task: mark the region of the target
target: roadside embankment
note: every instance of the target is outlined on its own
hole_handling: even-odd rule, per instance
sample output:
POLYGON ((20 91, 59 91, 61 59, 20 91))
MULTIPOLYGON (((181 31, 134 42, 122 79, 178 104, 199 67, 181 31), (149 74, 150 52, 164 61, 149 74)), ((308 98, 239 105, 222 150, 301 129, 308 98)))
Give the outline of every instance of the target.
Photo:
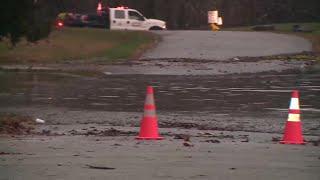
POLYGON ((60 63, 76 62, 99 63, 107 63, 119 60, 134 58, 138 56, 147 48, 151 47, 157 40, 157 36, 149 32, 137 31, 111 31, 103 29, 81 28, 63 28, 63 29, 52 32, 48 38, 35 43, 29 43, 25 41, 20 42, 17 46, 11 49, 6 45, 5 41, 0 42, 0 64, 37 64, 60 63))

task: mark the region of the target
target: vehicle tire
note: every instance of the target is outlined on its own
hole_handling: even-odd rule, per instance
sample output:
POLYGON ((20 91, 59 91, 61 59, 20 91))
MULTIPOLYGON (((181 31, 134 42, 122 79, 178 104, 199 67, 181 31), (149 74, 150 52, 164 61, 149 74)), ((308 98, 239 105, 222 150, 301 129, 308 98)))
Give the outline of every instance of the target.
POLYGON ((154 27, 149 28, 149 30, 163 30, 163 28, 156 26, 152 26, 154 27))

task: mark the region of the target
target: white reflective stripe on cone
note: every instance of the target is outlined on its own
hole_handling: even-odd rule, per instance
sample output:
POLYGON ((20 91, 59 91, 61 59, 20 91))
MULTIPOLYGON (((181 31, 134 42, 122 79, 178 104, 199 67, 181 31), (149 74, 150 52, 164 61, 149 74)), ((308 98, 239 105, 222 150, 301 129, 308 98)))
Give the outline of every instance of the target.
POLYGON ((150 116, 148 117, 152 116, 156 116, 156 114, 155 110, 145 110, 144 112, 144 116, 150 116))
POLYGON ((289 113, 288 117, 288 121, 293 122, 300 122, 300 114, 291 114, 289 113))
POLYGON ((154 105, 154 98, 152 94, 148 94, 146 97, 145 104, 150 105, 154 105))
POLYGON ((290 109, 294 110, 298 110, 299 108, 299 99, 297 98, 291 98, 290 107, 290 109))

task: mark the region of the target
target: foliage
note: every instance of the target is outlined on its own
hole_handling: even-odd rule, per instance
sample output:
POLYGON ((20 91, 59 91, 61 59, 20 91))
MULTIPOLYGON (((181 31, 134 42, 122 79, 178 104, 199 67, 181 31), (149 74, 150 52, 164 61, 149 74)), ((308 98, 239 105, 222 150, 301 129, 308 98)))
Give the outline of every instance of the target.
MULTIPOLYGON (((272 23, 295 22, 305 22, 320 21, 320 0, 309 0, 305 1, 297 0, 101 0, 105 6, 107 4, 110 7, 115 7, 121 5, 128 6, 131 8, 137 9, 143 13, 147 18, 155 18, 164 20, 167 22, 170 29, 200 29, 207 28, 207 11, 209 10, 218 9, 224 20, 224 26, 237 26, 272 23)), ((83 13, 87 13, 95 11, 98 0, 61 0, 57 9, 59 11, 69 11, 83 13)))
POLYGON ((24 35, 29 41, 34 42, 45 37, 50 33, 52 25, 56 15, 60 12, 67 12, 90 13, 95 12, 97 4, 100 1, 105 5, 112 7, 123 5, 131 7, 140 11, 147 17, 161 19, 166 21, 169 29, 207 29, 207 10, 219 9, 221 15, 224 19, 224 26, 228 27, 233 26, 273 23, 294 22, 311 22, 320 20, 320 1, 316 0, 300 1, 302 0, 2 0, 0 8, 0 21, 1 25, 0 32, 0 37, 6 37, 10 39, 12 45, 15 45, 24 35))
POLYGON ((0 22, 1 26, 0 31, 0 39, 8 38, 13 46, 23 37, 26 37, 27 41, 34 42, 42 38, 47 37, 50 32, 52 23, 55 15, 53 10, 50 6, 55 6, 57 1, 55 0, 45 1, 47 0, 2 0, 0 8, 0 22))

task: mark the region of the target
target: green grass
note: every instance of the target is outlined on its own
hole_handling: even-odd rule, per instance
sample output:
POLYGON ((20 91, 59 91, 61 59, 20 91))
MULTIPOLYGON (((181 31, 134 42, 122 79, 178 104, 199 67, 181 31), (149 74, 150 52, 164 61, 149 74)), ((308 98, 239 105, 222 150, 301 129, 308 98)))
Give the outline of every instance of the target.
MULTIPOLYGON (((276 33, 277 32, 292 32, 293 25, 299 25, 303 27, 308 27, 306 28, 314 30, 310 33, 308 34, 320 34, 320 23, 282 23, 278 24, 271 24, 274 25, 276 33)), ((242 27, 238 27, 226 28, 222 30, 231 31, 252 31, 252 27, 255 27, 253 26, 240 26, 242 27)))
POLYGON ((157 37, 149 32, 135 31, 112 31, 101 29, 77 28, 65 28, 61 30, 52 32, 48 38, 40 41, 35 44, 32 44, 22 40, 15 48, 11 49, 7 47, 5 42, 0 42, 0 63, 50 63, 81 60, 87 62, 93 62, 97 60, 107 62, 123 59, 128 59, 136 57, 144 50, 154 44, 157 38, 157 37))
POLYGON ((0 55, 6 53, 9 49, 5 43, 4 42, 0 42, 0 55))
MULTIPOLYGON (((311 41, 313 45, 313 49, 315 53, 320 54, 320 23, 314 23, 290 23, 272 24, 275 26, 275 30, 271 32, 282 33, 291 34, 303 37, 311 41), (305 27, 312 30, 312 32, 293 32, 292 29, 293 25, 297 25, 295 24, 301 25, 299 26, 305 27)), ((244 26, 242 27, 238 27, 226 28, 222 30, 231 31, 253 31, 252 28, 254 26, 244 26)))
POLYGON ((314 30, 310 33, 307 34, 320 34, 320 23, 284 23, 282 24, 275 24, 276 29, 277 31, 286 32, 292 32, 292 29, 293 25, 299 24, 300 25, 304 27, 306 27, 312 30, 314 30))

